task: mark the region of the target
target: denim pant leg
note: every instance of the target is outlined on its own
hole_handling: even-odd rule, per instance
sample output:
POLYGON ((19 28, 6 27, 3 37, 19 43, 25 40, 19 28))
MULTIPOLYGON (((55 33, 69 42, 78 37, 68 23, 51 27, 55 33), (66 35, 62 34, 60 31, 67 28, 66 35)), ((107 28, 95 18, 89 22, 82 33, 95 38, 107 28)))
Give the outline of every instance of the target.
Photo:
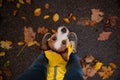
POLYGON ((46 57, 45 56, 44 52, 42 52, 38 57, 27 70, 16 79, 17 80, 46 80, 47 74, 47 62, 48 62, 46 57))
POLYGON ((83 77, 82 69, 78 55, 76 53, 73 53, 70 55, 70 59, 67 66, 67 71, 63 80, 84 80, 83 77))

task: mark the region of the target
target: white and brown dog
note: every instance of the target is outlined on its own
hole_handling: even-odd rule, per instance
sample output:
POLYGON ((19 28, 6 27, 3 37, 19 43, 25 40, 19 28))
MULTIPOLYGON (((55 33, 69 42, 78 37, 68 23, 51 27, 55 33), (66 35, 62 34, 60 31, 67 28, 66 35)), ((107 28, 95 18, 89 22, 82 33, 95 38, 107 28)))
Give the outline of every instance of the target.
MULTIPOLYGON (((42 40, 42 49, 45 50, 51 50, 60 54, 61 54, 61 55, 65 61, 66 60, 68 59, 66 59, 67 53, 68 44, 71 42, 74 48, 76 48, 75 45, 77 41, 77 37, 75 33, 74 32, 70 32, 67 27, 63 26, 61 26, 61 28, 60 26, 55 34, 47 33, 45 35, 42 40)), ((75 52, 75 49, 74 50, 75 52)))

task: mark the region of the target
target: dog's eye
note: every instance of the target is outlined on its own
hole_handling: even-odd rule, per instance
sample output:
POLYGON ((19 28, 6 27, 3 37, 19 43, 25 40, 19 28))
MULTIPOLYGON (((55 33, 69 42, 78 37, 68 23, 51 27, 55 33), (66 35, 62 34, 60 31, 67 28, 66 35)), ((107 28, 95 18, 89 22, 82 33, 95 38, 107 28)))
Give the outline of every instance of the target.
POLYGON ((57 37, 55 35, 52 39, 53 41, 57 40, 57 37))
POLYGON ((64 39, 62 42, 63 45, 66 45, 66 41, 64 39))

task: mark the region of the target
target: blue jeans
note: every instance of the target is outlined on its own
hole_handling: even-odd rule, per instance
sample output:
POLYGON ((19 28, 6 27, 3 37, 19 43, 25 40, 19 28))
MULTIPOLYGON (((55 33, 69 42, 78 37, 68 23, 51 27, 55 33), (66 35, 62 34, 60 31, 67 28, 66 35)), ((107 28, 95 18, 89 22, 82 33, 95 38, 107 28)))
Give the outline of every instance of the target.
MULTIPOLYGON (((47 80, 47 67, 48 61, 46 57, 45 56, 44 52, 41 52, 41 53, 38 57, 27 70, 16 79, 17 80, 47 80)), ((79 58, 76 53, 72 53, 74 54, 71 54, 70 59, 67 65, 67 71, 65 75, 63 80, 83 80, 83 77, 82 70, 79 58)))

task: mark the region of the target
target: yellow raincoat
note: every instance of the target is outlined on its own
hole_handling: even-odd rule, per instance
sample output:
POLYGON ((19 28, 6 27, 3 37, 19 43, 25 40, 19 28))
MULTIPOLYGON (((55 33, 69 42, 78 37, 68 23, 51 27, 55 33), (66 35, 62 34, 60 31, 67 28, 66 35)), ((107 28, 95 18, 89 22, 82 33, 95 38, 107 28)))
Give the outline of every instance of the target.
MULTIPOLYGON (((63 80, 64 76, 66 72, 66 69, 67 61, 64 60, 61 56, 61 55, 50 50, 46 50, 48 51, 45 51, 45 56, 47 57, 48 61, 47 74, 47 80, 63 80)), ((73 48, 72 44, 69 44, 68 47, 68 54, 67 59, 68 61, 71 53, 72 53, 73 49, 73 48)))

